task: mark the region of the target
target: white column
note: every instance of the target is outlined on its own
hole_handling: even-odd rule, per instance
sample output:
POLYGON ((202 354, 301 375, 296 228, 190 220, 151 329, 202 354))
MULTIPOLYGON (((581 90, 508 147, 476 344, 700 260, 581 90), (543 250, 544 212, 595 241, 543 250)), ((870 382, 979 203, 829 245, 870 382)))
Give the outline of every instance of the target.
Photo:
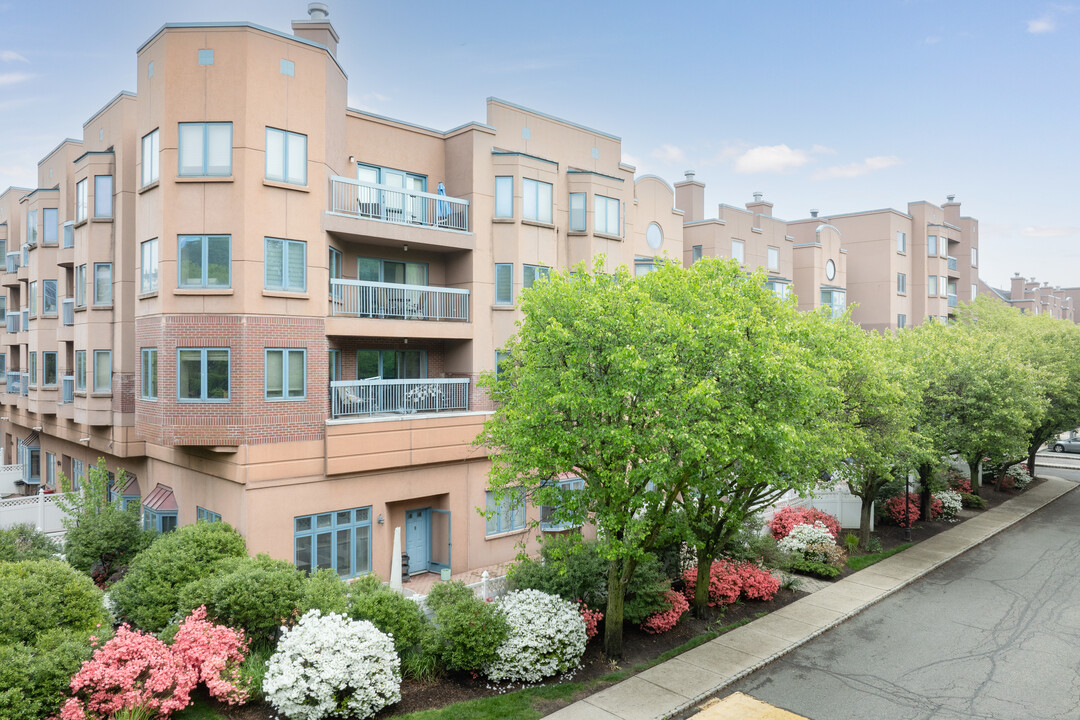
POLYGON ((393 553, 391 561, 390 584, 390 588, 400 592, 402 588, 401 543, 401 527, 394 527, 393 553))
POLYGON ((45 528, 45 499, 44 486, 39 486, 39 490, 37 494, 37 530, 43 532, 45 528))

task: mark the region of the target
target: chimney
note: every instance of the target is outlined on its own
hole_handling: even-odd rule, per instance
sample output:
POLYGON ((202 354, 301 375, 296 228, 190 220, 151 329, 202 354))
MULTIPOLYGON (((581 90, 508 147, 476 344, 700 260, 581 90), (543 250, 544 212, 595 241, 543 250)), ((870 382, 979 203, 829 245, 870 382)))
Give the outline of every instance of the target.
POLYGON ((317 2, 312 2, 307 5, 309 18, 305 20, 298 20, 291 22, 294 35, 303 39, 318 43, 326 47, 335 58, 339 37, 329 20, 329 8, 325 3, 317 2))
POLYGON ((773 204, 769 202, 763 201, 763 193, 759 191, 753 193, 754 201, 746 204, 746 208, 756 215, 759 214, 772 217, 773 204))
POLYGON ((700 221, 704 219, 704 184, 695 180, 695 172, 688 169, 685 173, 685 181, 674 184, 676 195, 676 206, 684 212, 684 223, 700 221))
POLYGON ((952 204, 955 200, 955 195, 951 194, 947 196, 947 202, 952 204))
POLYGON ((818 218, 819 213, 819 209, 810 209, 810 214, 812 218, 818 218))

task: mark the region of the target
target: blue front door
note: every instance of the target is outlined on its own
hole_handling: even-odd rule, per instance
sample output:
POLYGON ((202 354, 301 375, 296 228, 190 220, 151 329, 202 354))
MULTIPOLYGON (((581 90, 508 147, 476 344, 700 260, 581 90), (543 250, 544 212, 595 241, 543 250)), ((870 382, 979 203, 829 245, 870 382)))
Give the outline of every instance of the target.
POLYGON ((410 574, 428 571, 430 551, 429 524, 429 508, 423 509, 409 510, 406 514, 406 538, 405 542, 406 552, 409 556, 410 574))

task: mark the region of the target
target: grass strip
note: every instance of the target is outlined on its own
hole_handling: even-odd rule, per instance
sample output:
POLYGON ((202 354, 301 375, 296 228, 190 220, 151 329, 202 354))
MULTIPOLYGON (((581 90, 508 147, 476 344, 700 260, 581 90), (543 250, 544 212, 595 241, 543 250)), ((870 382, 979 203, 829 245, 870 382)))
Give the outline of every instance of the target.
POLYGON ((905 543, 889 550, 881 552, 849 557, 846 564, 851 570, 858 571, 911 547, 914 543, 905 543))
POLYGON ((531 705, 534 699, 555 700, 569 700, 577 692, 583 689, 583 684, 571 682, 526 689, 495 696, 475 699, 452 704, 443 708, 419 711, 402 716, 402 720, 457 720, 466 717, 472 720, 535 720, 543 715, 531 705))

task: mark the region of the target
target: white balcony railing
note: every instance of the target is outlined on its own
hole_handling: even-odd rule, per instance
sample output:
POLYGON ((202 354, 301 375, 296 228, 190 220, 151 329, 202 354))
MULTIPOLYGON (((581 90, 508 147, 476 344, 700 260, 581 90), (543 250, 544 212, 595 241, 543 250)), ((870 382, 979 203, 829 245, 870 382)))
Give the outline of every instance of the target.
POLYGON ((29 330, 29 324, 28 326, 29 316, 29 308, 21 308, 21 325, 23 330, 29 330))
POLYGON ((468 411, 469 378, 429 379, 336 381, 330 384, 332 418, 367 416, 383 413, 402 413, 406 414, 448 411, 468 411))
POLYGON ((20 393, 24 396, 28 396, 29 392, 29 373, 21 373, 21 377, 20 381, 21 387, 22 392, 20 393))
POLYGON ((29 256, 30 244, 22 244, 22 255, 21 266, 26 268, 29 264, 29 256))
POLYGON ((949 294, 947 297, 947 303, 949 307, 956 307, 958 304, 958 296, 955 294, 949 294))
POLYGON ((9 312, 5 314, 6 331, 10 333, 17 333, 20 331, 21 323, 20 325, 21 313, 19 312, 9 312))
POLYGON ((63 326, 73 326, 74 322, 74 298, 64 298, 62 302, 62 322, 63 326))
POLYGON ((337 316, 445 321, 469 321, 469 289, 448 288, 339 279, 331 279, 331 315, 337 316))
POLYGON ((73 221, 64 222, 63 243, 62 247, 65 249, 74 248, 74 225, 73 221))
POLYGON ((74 375, 66 375, 62 377, 62 391, 61 404, 71 404, 74 400, 74 375))
POLYGON ((21 265, 21 254, 18 250, 13 252, 7 252, 5 258, 6 265, 5 266, 5 271, 11 273, 17 272, 17 271, 21 265))
POLYGON ((466 200, 435 194, 410 190, 337 176, 331 176, 331 212, 352 217, 406 225, 420 226, 450 231, 467 232, 469 228, 468 215, 469 204, 466 200))
POLYGON ((17 395, 22 395, 21 383, 22 373, 15 371, 10 371, 6 373, 6 393, 17 395))
POLYGON ((957 258, 952 256, 947 256, 947 266, 949 270, 958 270, 957 258))

